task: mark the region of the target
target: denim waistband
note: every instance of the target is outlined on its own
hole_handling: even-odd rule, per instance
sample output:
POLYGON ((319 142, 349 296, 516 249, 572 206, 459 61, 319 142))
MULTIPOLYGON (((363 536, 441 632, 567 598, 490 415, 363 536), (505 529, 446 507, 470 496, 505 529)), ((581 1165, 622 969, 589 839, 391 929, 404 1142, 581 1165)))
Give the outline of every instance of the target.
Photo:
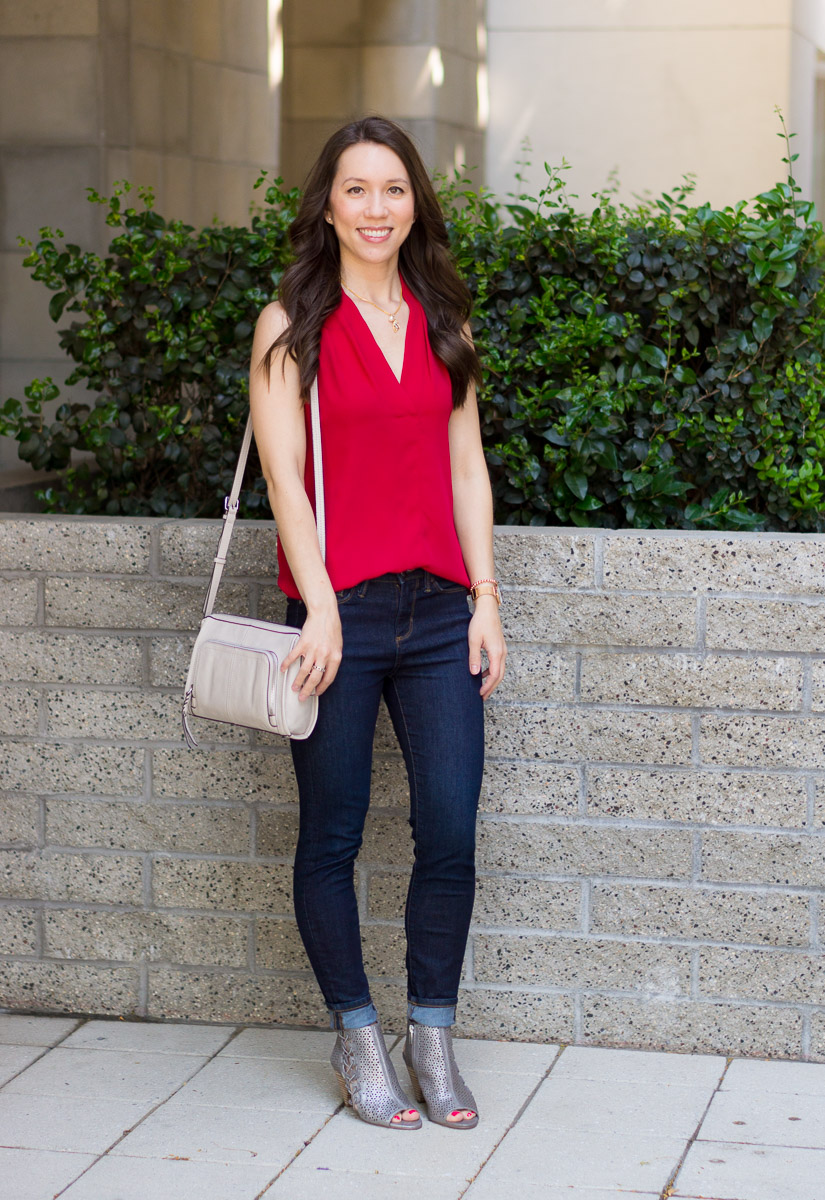
POLYGON ((387 572, 381 575, 373 577, 367 582, 387 582, 402 583, 406 581, 413 582, 424 582, 430 577, 430 573, 422 568, 416 568, 400 572, 387 572))
POLYGON ((462 586, 458 581, 448 580, 441 576, 422 568, 416 568, 399 572, 389 572, 364 580, 360 586, 378 583, 391 583, 398 586, 409 585, 416 587, 423 586, 425 590, 431 589, 435 580, 443 585, 446 581, 457 586, 462 586))

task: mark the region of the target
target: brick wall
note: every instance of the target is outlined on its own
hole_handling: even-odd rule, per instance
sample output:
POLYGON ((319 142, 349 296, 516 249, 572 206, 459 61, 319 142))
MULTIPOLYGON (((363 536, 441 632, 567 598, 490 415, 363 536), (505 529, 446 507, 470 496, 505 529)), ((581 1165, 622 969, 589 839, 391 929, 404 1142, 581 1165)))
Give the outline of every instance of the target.
MULTIPOLYGON (((511 652, 508 679, 488 708, 488 760, 479 835, 479 886, 460 1011, 461 1029, 468 1034, 825 1059, 825 975, 820 938, 820 909, 825 879, 825 538, 515 529, 497 530, 497 559, 511 652)), ((288 748, 272 737, 200 729, 204 750, 186 750, 179 733, 180 694, 219 522, 10 517, 0 520, 0 672, 5 683, 0 727, 0 1003, 11 1008, 257 1022, 320 1023, 325 1016, 291 917, 290 870, 297 812, 288 748)), ((387 718, 377 732, 374 798, 357 875, 367 966, 386 1025, 397 1028, 403 1008, 403 895, 411 859, 403 769, 387 718)), ((277 620, 284 610, 274 583, 274 534, 271 524, 238 525, 219 606, 277 620)))

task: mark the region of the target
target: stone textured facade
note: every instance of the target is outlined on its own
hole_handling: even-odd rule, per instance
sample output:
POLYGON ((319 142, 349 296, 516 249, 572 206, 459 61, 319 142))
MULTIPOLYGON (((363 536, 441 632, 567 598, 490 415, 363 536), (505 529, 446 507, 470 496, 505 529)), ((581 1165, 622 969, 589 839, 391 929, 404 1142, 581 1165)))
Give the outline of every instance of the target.
POLYGON ((697 179, 696 201, 722 206, 756 195, 786 177, 775 106, 782 109, 799 155, 793 173, 803 192, 822 213, 825 199, 825 118, 821 64, 825 41, 825 7, 817 0, 527 0, 486 0, 487 67, 489 82, 489 118, 486 151, 486 183, 498 195, 524 190, 533 195, 546 183, 545 162, 571 164, 564 181, 581 206, 594 206, 593 194, 615 184, 619 199, 632 204, 639 195, 669 193, 688 171, 697 179), (527 185, 515 187, 515 162, 526 159, 519 172, 527 185))
MULTIPOLYGON (((23 388, 35 377, 51 376, 62 386, 73 364, 59 348, 57 332, 48 314, 49 292, 24 269, 20 236, 36 242, 41 225, 62 229, 67 239, 95 252, 103 252, 114 236, 98 207, 88 202, 86 188, 93 187, 108 196, 116 180, 152 187, 161 214, 204 226, 215 220, 246 223, 259 170, 276 168, 279 160, 280 88, 272 64, 281 65, 278 7, 269 0, 0 0, 0 402, 10 395, 23 399, 23 388)), ((17 458, 17 443, 0 438, 0 486, 21 488, 18 499, 9 494, 8 505, 36 507, 30 488, 34 473, 17 458)))
POLYGON ((475 171, 477 184, 482 180, 485 156, 483 107, 486 33, 484 0, 354 0, 286 0, 283 5, 284 67, 281 137, 281 172, 288 184, 300 185, 325 139, 343 123, 361 115, 377 113, 400 122, 416 140, 429 167, 451 176, 455 169, 475 171))
MULTIPOLYGON (((41 226, 58 228, 83 248, 102 253, 113 237, 100 209, 87 201, 87 187, 109 196, 116 180, 153 188, 159 213, 200 226, 217 221, 244 224, 263 195, 252 190, 262 168, 299 186, 327 136, 345 121, 375 111, 402 121, 416 139, 430 168, 449 173, 460 166, 484 169, 484 132, 479 107, 480 74, 484 66, 484 0, 252 0, 0 0, 0 404, 9 394, 21 399, 31 378, 50 376, 62 386, 71 368, 48 314, 48 291, 23 268, 20 236, 36 241, 41 226)), ((0 438, 0 488, 7 489, 2 507, 38 510, 31 484, 47 476, 19 463, 16 442, 0 438)))
MULTIPOLYGON (((825 537, 500 528, 496 545, 511 652, 508 679, 488 708, 488 760, 479 829, 479 885, 460 1008, 461 1031, 471 1035, 825 1059, 825 997, 820 912, 825 881, 825 537)), ((179 731, 179 696, 220 523, 8 516, 0 521, 0 670, 5 687, 0 723, 0 1004, 10 1008, 272 1023, 322 1023, 325 1015, 293 922, 289 889, 297 803, 287 745, 275 738, 202 727, 200 751, 185 749, 179 731)), ((385 713, 377 729, 374 797, 357 874, 367 968, 388 1028, 398 1028, 403 1010, 403 899, 411 856, 403 765, 385 713)), ((240 523, 218 606, 281 617, 271 523, 240 523)))

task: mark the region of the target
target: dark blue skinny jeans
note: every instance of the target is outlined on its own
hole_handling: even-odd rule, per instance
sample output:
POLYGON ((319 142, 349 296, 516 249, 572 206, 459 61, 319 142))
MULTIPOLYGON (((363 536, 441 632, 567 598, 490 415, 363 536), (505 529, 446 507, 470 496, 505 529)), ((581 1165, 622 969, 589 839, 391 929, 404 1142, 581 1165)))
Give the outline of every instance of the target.
MULTIPOLYGON (((308 740, 290 742, 300 797, 300 828, 294 868, 295 913, 300 932, 335 1028, 356 1028, 377 1019, 364 970, 353 872, 369 805, 373 741, 380 700, 384 698, 403 753, 409 780, 414 861, 405 910, 409 1015, 424 1024, 450 1025, 453 1021, 474 896, 475 823, 483 766, 483 702, 480 696, 481 678, 469 672, 467 630, 470 618, 466 588, 420 569, 373 578, 337 594, 343 633, 343 658, 336 679, 320 699, 317 725, 308 740)), ((289 600, 287 622, 300 627, 307 615, 302 601, 289 600)))

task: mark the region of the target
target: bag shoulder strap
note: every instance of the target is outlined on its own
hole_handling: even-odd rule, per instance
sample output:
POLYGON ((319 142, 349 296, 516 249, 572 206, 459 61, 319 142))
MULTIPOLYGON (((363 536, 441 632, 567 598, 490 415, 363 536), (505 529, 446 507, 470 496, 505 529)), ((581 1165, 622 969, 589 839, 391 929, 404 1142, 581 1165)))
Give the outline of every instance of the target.
MULTIPOLYGON (((213 564, 212 572, 203 608, 204 618, 212 612, 220 583, 239 506, 239 495, 245 471, 253 434, 252 418, 250 413, 246 426, 230 494, 224 501, 223 527, 213 564)), ((316 523, 322 560, 326 558, 325 513, 324 485, 318 388, 317 378, 312 383, 310 404, 311 416, 311 433, 314 469, 316 523)))

